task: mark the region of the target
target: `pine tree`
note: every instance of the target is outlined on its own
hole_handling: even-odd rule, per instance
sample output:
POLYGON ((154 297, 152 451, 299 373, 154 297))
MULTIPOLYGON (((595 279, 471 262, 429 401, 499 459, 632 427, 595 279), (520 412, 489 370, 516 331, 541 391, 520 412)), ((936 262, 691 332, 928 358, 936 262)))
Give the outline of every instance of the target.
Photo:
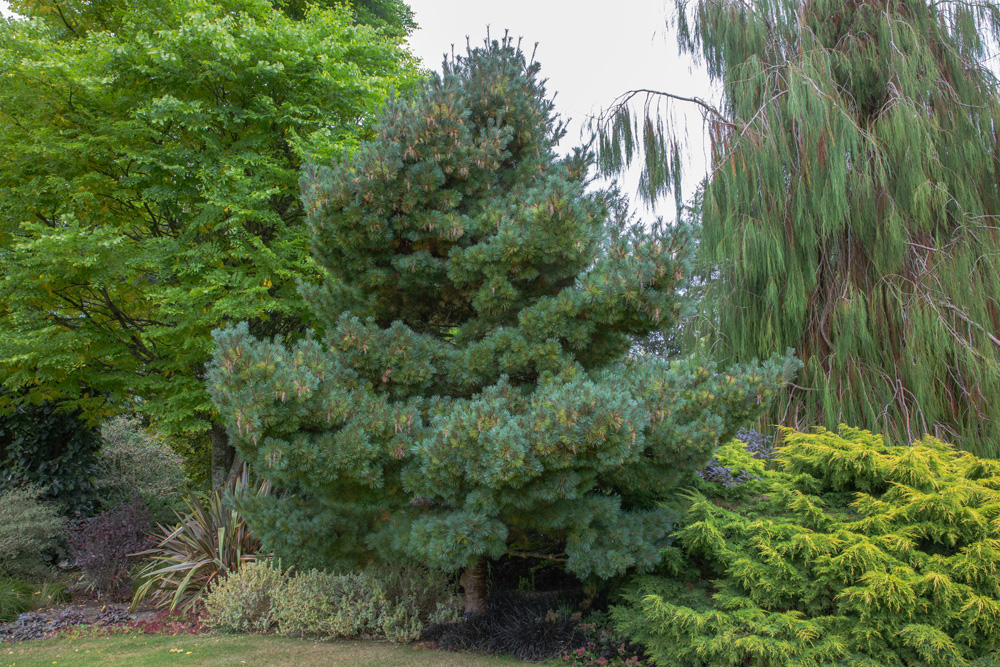
POLYGON ((244 325, 220 331, 208 387, 242 455, 283 492, 245 507, 266 547, 293 561, 324 565, 406 556, 440 569, 462 570, 468 612, 484 605, 484 563, 505 554, 551 558, 580 577, 610 577, 631 568, 648 571, 656 562, 672 517, 654 502, 683 472, 707 463, 716 447, 765 406, 791 369, 787 357, 721 374, 702 364, 628 357, 634 338, 665 327, 680 307, 690 237, 683 230, 651 229, 611 216, 612 194, 585 191, 588 157, 582 150, 560 159, 553 150, 564 133, 532 63, 506 38, 447 62, 418 97, 390 102, 377 121, 375 139, 332 168, 312 168, 302 180, 316 259, 328 275, 322 286, 302 290, 326 333, 291 344, 255 340, 244 325))
MULTIPOLYGON (((684 2, 678 4, 678 39, 681 50, 703 57, 713 81, 721 85, 722 103, 718 110, 703 102, 711 143, 711 172, 704 184, 700 252, 719 277, 712 302, 725 359, 745 360, 793 346, 804 362, 804 372, 767 417, 794 426, 851 424, 885 434, 894 444, 907 444, 926 432, 983 455, 1000 456, 1000 235, 1000 107, 995 76, 985 67, 1000 30, 1000 10, 996 2, 769 0, 701 0, 689 19, 684 2)), ((668 123, 639 118, 620 105, 605 120, 600 160, 605 168, 616 170, 644 151, 646 195, 673 189, 679 176, 680 131, 668 123)))

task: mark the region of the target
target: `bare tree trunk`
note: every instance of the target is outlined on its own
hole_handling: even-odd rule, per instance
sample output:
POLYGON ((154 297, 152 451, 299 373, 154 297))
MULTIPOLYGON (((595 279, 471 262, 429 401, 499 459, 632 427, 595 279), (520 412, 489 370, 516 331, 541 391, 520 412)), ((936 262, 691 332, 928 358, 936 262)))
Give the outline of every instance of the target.
POLYGON ((469 615, 478 613, 485 610, 488 594, 486 582, 486 557, 480 557, 474 565, 467 566, 460 577, 460 583, 463 589, 464 614, 469 615))
POLYGON ((234 448, 230 445, 226 429, 222 425, 213 422, 209 435, 211 446, 211 474, 213 491, 222 491, 225 487, 237 456, 234 448))
POLYGON ((245 467, 245 461, 234 447, 232 461, 225 484, 231 487, 235 485, 242 476, 244 465, 245 467))

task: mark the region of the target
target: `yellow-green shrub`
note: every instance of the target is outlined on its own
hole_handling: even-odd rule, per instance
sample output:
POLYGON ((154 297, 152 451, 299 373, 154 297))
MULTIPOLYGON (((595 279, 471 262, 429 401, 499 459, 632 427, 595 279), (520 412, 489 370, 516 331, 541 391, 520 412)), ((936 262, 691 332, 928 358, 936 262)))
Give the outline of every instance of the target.
POLYGON ((463 607, 455 583, 447 575, 418 564, 399 567, 378 569, 372 573, 384 588, 389 605, 383 613, 382 631, 389 640, 400 642, 414 641, 419 638, 424 628, 430 625, 460 620, 463 607))
POLYGON ((359 637, 385 637, 392 641, 405 642, 417 639, 428 625, 458 619, 462 607, 455 586, 446 575, 420 566, 405 566, 398 568, 387 568, 361 573, 336 574, 314 570, 287 576, 273 588, 271 612, 280 634, 314 638, 359 637))
POLYGON ((205 597, 206 625, 223 632, 242 633, 266 633, 277 623, 274 617, 274 595, 284 582, 284 576, 280 564, 269 560, 258 560, 246 564, 214 584, 205 597))
POLYGON ((625 604, 613 611, 618 627, 645 646, 658 665, 789 667, 793 666, 948 667, 994 664, 1000 646, 1000 462, 978 458, 928 437, 910 447, 888 447, 879 436, 844 426, 840 435, 820 429, 810 435, 786 431, 777 459, 779 470, 768 470, 734 442, 721 453, 728 465, 740 465, 759 478, 740 486, 744 497, 721 501, 696 492, 691 495, 689 514, 664 558, 666 575, 636 579, 625 604))
POLYGON ((315 638, 351 637, 373 637, 381 634, 383 612, 389 605, 384 588, 376 579, 364 574, 336 574, 315 570, 299 573, 289 579, 275 593, 275 616, 278 623, 279 633, 291 636, 315 638))

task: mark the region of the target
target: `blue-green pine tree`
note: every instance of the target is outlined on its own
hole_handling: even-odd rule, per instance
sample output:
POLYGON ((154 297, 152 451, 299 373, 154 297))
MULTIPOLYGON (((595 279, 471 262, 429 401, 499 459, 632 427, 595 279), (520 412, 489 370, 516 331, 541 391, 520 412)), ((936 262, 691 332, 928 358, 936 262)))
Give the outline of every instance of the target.
POLYGON ((255 340, 244 325, 219 331, 208 387, 242 455, 283 493, 253 500, 246 508, 266 547, 293 561, 327 565, 407 556, 437 568, 463 570, 467 612, 483 606, 485 560, 530 551, 539 543, 559 546, 543 553, 583 579, 653 568, 672 520, 655 502, 685 472, 707 463, 718 444, 763 410, 795 363, 784 357, 722 373, 702 364, 629 356, 635 338, 668 327, 680 307, 690 237, 684 231, 642 227, 611 215, 613 194, 586 191, 588 158, 583 150, 561 159, 554 149, 563 132, 534 64, 505 38, 449 60, 417 97, 389 102, 377 122, 374 139, 332 168, 311 168, 302 180, 316 258, 327 276, 322 284, 302 291, 326 332, 294 343, 255 340))

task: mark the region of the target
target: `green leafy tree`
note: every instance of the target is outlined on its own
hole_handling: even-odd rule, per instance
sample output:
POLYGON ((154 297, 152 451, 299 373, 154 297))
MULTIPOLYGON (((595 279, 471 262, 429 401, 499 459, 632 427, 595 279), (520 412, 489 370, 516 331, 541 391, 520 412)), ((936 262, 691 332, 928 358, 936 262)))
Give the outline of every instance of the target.
POLYGON ((680 307, 690 237, 684 229, 645 228, 611 216, 612 194, 585 192, 588 158, 581 150, 561 159, 553 151, 563 132, 537 75, 539 67, 505 39, 448 62, 418 97, 390 102, 378 118, 375 137, 346 161, 308 171, 303 183, 316 260, 325 268, 325 281, 303 292, 327 334, 290 344, 256 339, 245 324, 220 331, 208 387, 242 455, 283 493, 245 503, 265 547, 301 564, 328 565, 405 556, 439 569, 461 569, 467 612, 483 607, 485 561, 505 554, 551 558, 581 577, 606 578, 632 568, 648 570, 657 562, 672 516, 654 503, 683 472, 707 463, 716 447, 767 404, 792 364, 786 357, 720 374, 691 360, 670 365, 657 357, 628 358, 634 338, 666 327, 680 307))
MULTIPOLYGON (((689 17, 684 3, 678 3, 678 40, 681 50, 702 58, 723 96, 718 109, 697 99, 705 111, 711 146, 711 171, 703 187, 700 252, 718 278, 709 294, 724 359, 745 360, 794 346, 806 366, 798 381, 776 403, 768 419, 798 426, 852 424, 885 434, 895 444, 907 444, 926 432, 983 455, 1000 456, 1000 237, 997 232, 1000 209, 1000 99, 995 76, 985 67, 1000 32, 1000 6, 995 2, 863 1, 847 3, 812 0, 701 0, 689 17)), ((615 107, 602 123, 601 163, 613 172, 643 153, 647 196, 676 188, 681 164, 679 127, 634 113, 625 105, 615 107)), ((654 98, 679 100, 665 93, 648 92, 654 98)))
MULTIPOLYGON (((32 403, 57 400, 77 405, 94 424, 107 414, 141 410, 169 433, 211 435, 216 483, 237 466, 204 388, 203 371, 212 349, 210 331, 228 320, 248 321, 259 336, 297 330, 310 318, 296 293, 296 281, 316 279, 320 271, 309 255, 309 238, 297 185, 301 163, 310 155, 327 156, 350 150, 367 131, 367 119, 393 88, 409 86, 417 70, 399 38, 358 23, 346 3, 276 6, 265 0, 65 2, 24 0, 11 6, 29 19, 0 22, 0 142, 6 148, 0 178, 0 381, 32 403)), ((387 0, 360 4, 385 15, 374 21, 397 36, 411 25, 405 5, 387 0)))

